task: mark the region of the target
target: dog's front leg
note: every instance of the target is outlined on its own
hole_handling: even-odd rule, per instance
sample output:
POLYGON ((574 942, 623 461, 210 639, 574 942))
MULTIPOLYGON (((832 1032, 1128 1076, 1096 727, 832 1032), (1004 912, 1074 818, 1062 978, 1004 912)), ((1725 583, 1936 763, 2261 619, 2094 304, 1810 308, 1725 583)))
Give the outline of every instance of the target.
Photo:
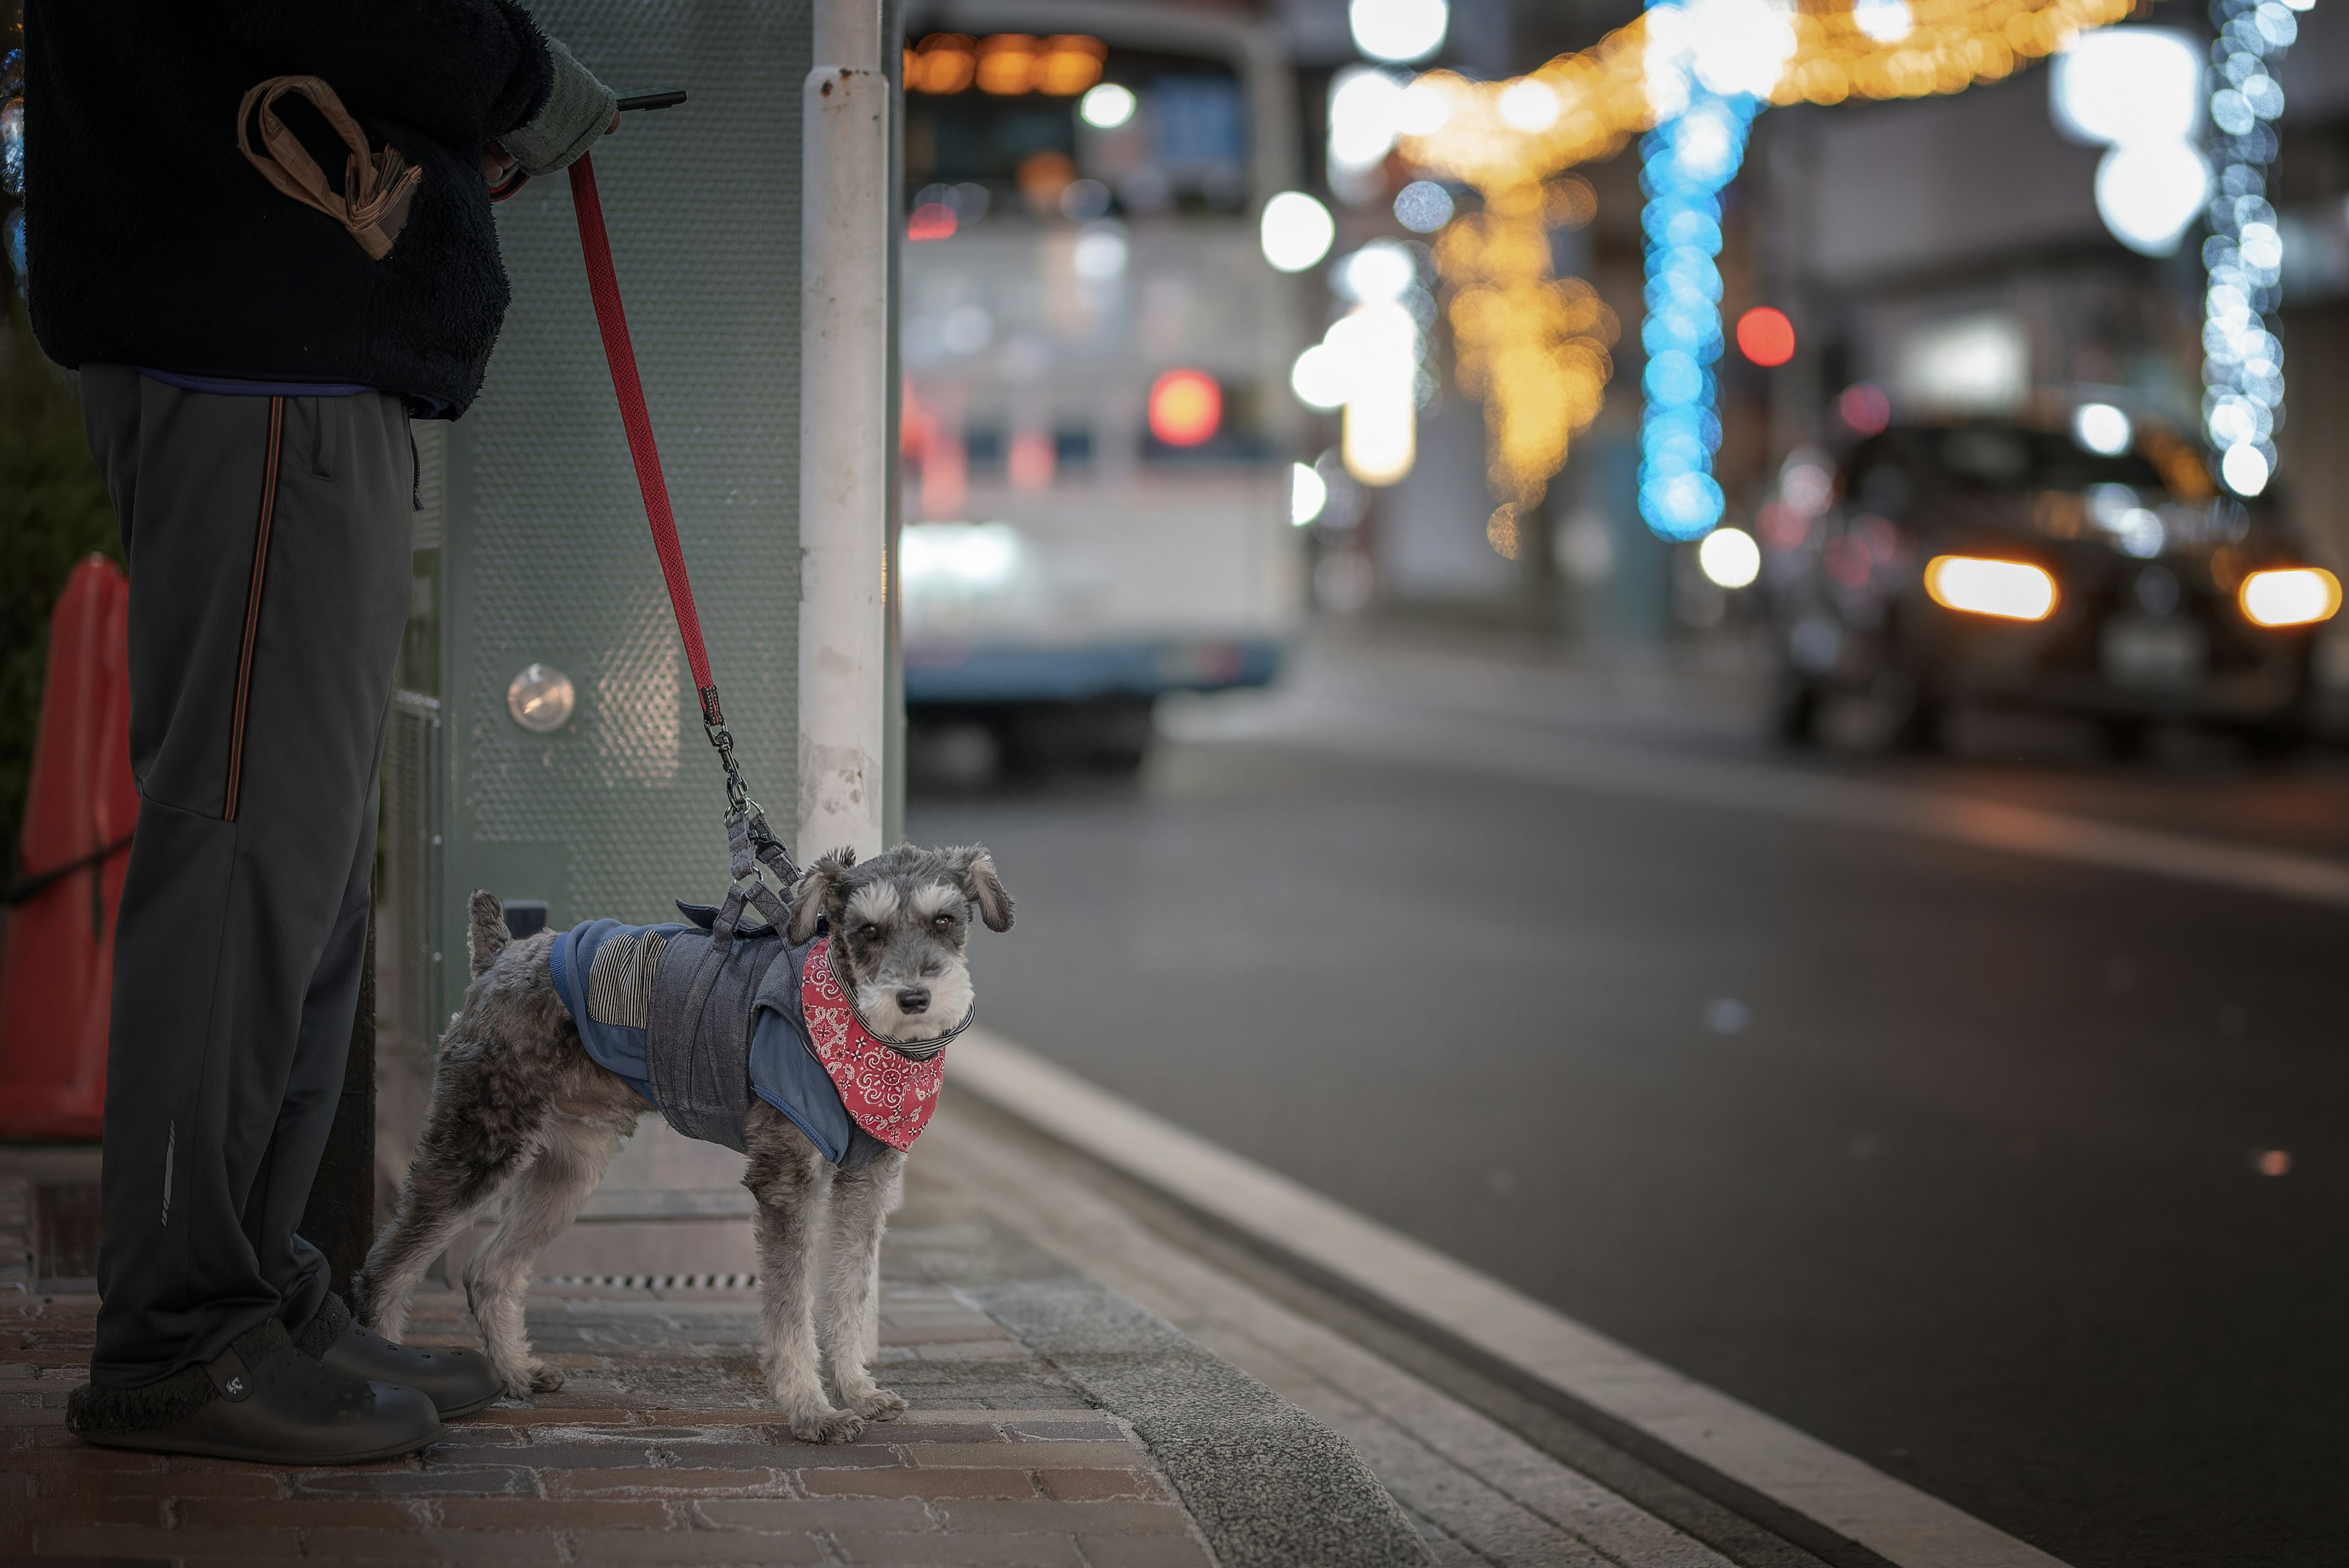
POLYGON ((743 1179, 758 1203, 755 1229, 762 1302, 762 1365, 772 1393, 796 1438, 812 1442, 846 1442, 860 1435, 864 1423, 856 1414, 832 1407, 822 1384, 812 1320, 814 1252, 825 1197, 824 1163, 795 1131, 759 1137, 754 1128, 750 1159, 743 1179))
POLYGON ((868 1420, 891 1420, 906 1409, 906 1400, 894 1392, 877 1386, 867 1368, 864 1347, 877 1307, 874 1285, 878 1251, 888 1213, 902 1179, 904 1155, 893 1149, 855 1170, 838 1173, 833 1182, 825 1256, 825 1295, 823 1342, 843 1405, 868 1420))

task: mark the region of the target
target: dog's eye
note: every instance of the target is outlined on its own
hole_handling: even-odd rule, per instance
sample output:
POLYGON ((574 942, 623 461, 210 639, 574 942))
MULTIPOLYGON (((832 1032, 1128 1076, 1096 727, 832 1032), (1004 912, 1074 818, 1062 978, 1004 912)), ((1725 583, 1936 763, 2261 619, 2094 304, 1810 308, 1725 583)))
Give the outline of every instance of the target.
POLYGON ((954 923, 954 919, 951 914, 943 912, 934 917, 933 925, 943 930, 951 929, 954 923))
POLYGON ((874 923, 868 922, 860 927, 859 935, 864 939, 869 940, 877 939, 880 934, 879 928, 874 923))

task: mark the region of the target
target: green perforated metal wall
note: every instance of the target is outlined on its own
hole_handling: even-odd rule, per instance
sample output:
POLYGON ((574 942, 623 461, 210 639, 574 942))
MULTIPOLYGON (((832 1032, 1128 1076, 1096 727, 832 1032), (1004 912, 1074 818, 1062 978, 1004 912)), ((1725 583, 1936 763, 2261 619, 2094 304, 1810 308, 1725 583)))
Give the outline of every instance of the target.
MULTIPOLYGON (((712 899, 723 888, 722 794, 654 556, 586 289, 566 180, 539 180, 498 213, 514 297, 481 401, 446 434, 445 505, 436 571, 420 577, 419 599, 437 598, 439 835, 434 952, 440 1016, 462 992, 463 899, 477 886, 512 898, 545 898, 556 928, 593 915, 655 920, 680 896, 712 899), (572 721, 553 735, 530 734, 509 717, 504 693, 512 675, 535 661, 567 673, 578 695, 572 721)), ((596 149, 595 165, 628 315, 712 661, 750 788, 780 826, 792 822, 797 639, 796 539, 802 83, 811 61, 806 0, 542 0, 532 8, 549 30, 622 94, 683 88, 688 105, 628 119, 596 149)))

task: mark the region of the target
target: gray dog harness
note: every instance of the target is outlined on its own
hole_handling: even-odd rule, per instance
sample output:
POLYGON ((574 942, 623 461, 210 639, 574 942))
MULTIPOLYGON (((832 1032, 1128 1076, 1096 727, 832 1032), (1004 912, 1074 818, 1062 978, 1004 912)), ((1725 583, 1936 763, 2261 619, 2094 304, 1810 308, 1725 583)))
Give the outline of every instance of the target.
POLYGON ((689 921, 633 927, 609 919, 588 922, 557 936, 550 958, 554 981, 592 1058, 632 1085, 680 1134, 744 1150, 745 1125, 754 1094, 790 1118, 833 1164, 854 1169, 889 1147, 856 1125, 814 1048, 801 1003, 802 977, 813 942, 794 948, 774 925, 723 938, 710 929, 726 912, 680 904, 689 921))

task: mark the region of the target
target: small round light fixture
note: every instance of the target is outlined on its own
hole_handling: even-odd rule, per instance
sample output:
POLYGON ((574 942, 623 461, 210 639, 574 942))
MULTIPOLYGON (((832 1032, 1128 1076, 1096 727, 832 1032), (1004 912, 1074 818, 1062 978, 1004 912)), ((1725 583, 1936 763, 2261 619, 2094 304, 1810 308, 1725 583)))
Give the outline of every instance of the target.
POLYGON ((1196 447, 1213 437, 1220 423, 1223 399, 1219 386, 1213 378, 1199 370, 1185 369, 1166 371, 1153 384, 1146 407, 1150 432, 1160 441, 1171 447, 1196 447))
POLYGON ((532 663, 513 677, 507 689, 506 701, 510 715, 521 728, 534 733, 547 734, 562 728, 571 718, 575 709, 575 689, 570 678, 559 670, 541 663, 532 663))

